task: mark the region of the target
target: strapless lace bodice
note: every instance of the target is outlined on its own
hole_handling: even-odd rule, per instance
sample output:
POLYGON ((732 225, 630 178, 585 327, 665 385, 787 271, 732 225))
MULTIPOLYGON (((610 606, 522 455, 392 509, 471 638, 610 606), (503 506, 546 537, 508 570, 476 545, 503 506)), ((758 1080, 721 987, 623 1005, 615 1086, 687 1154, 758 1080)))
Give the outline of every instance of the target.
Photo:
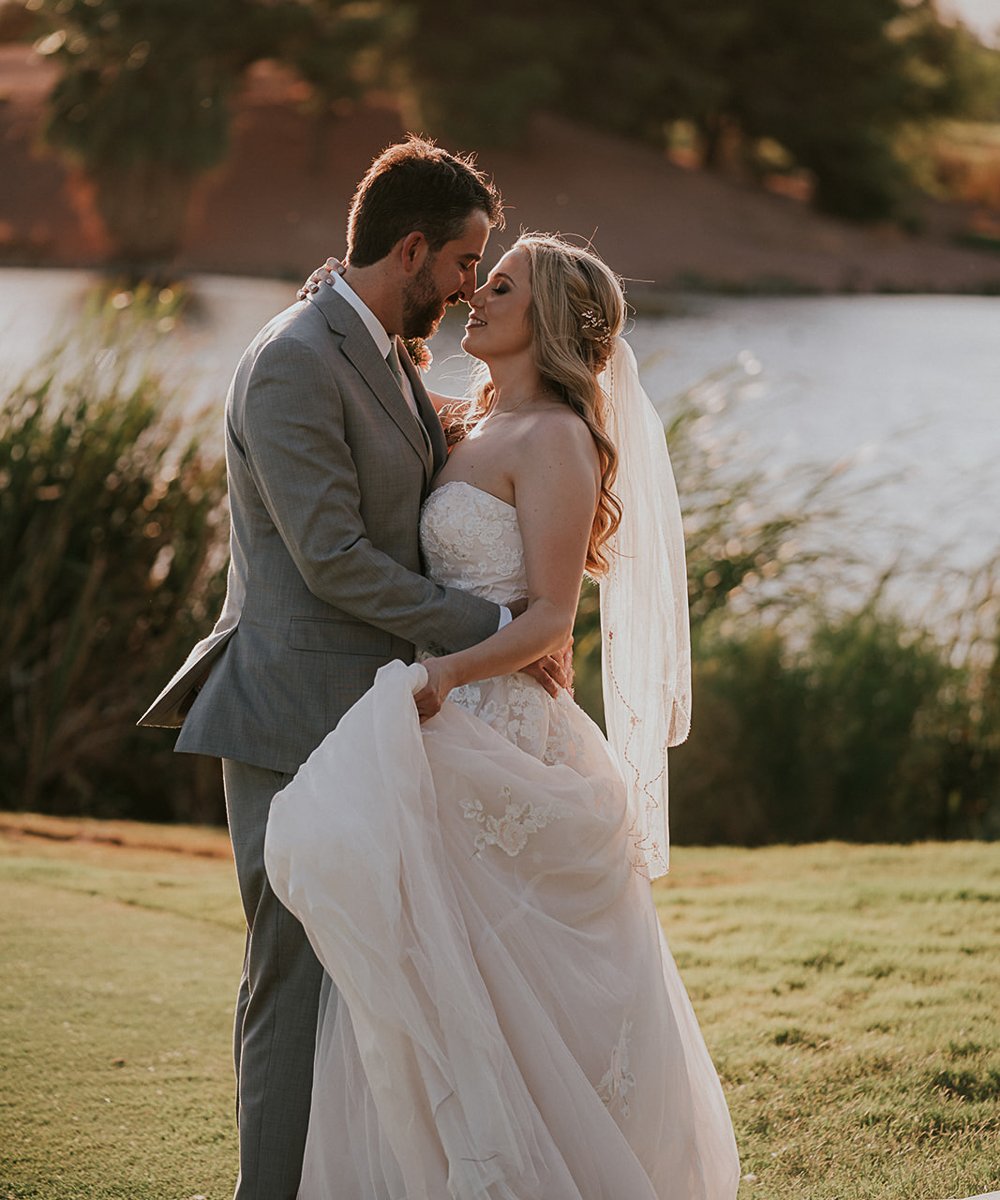
POLYGON ((523 547, 515 508, 492 494, 463 481, 450 481, 435 489, 426 500, 422 510, 420 534, 426 572, 437 583, 462 589, 499 604, 505 604, 526 594, 523 547))
MULTIPOLYGON (((465 481, 451 481, 434 490, 423 505, 420 532, 426 572, 435 582, 467 591, 502 605, 527 594, 523 546, 515 507, 465 481)), ((548 764, 569 763, 581 768, 584 751, 578 721, 584 716, 564 691, 557 700, 550 697, 536 680, 522 673, 479 681, 454 688, 449 699, 491 726, 524 751, 548 764)), ((428 656, 418 650, 418 659, 428 656)))

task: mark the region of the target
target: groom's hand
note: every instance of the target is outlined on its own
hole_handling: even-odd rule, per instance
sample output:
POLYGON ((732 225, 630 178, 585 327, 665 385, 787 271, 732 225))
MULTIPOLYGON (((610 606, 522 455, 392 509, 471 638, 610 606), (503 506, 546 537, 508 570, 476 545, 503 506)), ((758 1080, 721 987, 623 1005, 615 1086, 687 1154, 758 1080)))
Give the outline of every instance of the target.
MULTIPOLYGON (((556 699, 561 688, 568 689, 572 695, 573 677, 573 640, 572 635, 568 642, 559 653, 545 656, 523 668, 523 673, 527 674, 540 683, 549 695, 556 699)), ((518 598, 508 603, 507 607, 515 620, 527 610, 528 604, 527 598, 518 598)))
POLYGON ((322 284, 333 287, 333 275, 342 274, 345 268, 343 263, 337 259, 332 257, 327 259, 325 264, 312 272, 297 293, 297 299, 302 300, 317 292, 322 284))
POLYGON ((558 654, 548 655, 522 669, 524 673, 529 675, 542 685, 546 692, 554 698, 558 696, 560 688, 564 688, 572 694, 573 678, 573 662, 572 655, 573 641, 572 636, 568 643, 558 654))

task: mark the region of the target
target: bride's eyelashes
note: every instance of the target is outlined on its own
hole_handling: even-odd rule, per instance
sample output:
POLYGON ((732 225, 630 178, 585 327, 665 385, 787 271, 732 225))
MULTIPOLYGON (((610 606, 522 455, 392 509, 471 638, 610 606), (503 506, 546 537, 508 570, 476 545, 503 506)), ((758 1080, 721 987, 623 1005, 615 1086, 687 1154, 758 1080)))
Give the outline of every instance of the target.
POLYGON ((491 294, 498 295, 506 294, 510 289, 508 285, 501 274, 498 282, 494 282, 491 278, 487 278, 484 284, 491 294))

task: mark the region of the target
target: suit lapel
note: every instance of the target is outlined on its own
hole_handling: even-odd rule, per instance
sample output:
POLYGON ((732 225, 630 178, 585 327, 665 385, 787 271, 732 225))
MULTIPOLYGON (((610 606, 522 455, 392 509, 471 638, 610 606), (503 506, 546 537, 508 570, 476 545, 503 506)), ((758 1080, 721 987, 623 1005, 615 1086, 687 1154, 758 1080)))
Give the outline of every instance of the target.
POLYGON ((422 421, 430 440, 433 459, 431 469, 431 476, 442 468, 447 458, 447 444, 442 426, 418 371, 401 341, 397 345, 401 364, 410 382, 413 393, 422 421))
MULTIPOLYGON (((423 437, 393 375, 361 320, 348 303, 331 288, 325 287, 309 299, 321 312, 332 331, 342 337, 341 350, 356 368, 378 401, 406 438, 424 465, 425 475, 429 479, 432 472, 432 461, 423 437)), ((403 350, 400 357, 409 361, 409 355, 403 350)))

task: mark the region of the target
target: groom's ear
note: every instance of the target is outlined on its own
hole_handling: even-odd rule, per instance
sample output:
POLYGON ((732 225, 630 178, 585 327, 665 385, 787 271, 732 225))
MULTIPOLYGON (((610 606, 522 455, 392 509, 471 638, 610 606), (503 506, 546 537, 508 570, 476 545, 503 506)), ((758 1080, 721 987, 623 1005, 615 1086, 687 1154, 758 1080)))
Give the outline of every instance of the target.
POLYGON ((398 244, 398 258, 405 274, 416 274, 423 266, 427 260, 430 250, 426 237, 421 231, 413 231, 405 236, 398 244))

